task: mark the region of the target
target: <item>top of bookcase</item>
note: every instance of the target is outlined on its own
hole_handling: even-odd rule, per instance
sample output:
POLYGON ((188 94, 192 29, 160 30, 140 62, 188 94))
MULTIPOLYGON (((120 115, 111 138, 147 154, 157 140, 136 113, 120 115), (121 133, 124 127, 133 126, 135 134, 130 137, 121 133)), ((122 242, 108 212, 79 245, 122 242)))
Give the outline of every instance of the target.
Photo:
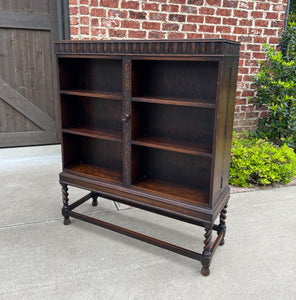
POLYGON ((106 55, 164 55, 179 56, 177 55, 186 56, 239 56, 239 42, 223 39, 194 39, 190 40, 119 40, 79 41, 61 41, 55 43, 55 51, 57 55, 68 54, 106 55))

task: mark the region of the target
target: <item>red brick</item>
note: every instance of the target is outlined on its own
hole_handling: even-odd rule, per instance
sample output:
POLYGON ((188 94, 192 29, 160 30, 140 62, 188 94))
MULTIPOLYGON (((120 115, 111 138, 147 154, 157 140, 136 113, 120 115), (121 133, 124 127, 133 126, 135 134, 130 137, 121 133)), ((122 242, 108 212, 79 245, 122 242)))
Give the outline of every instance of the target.
POLYGON ((89 33, 89 27, 84 26, 80 26, 80 30, 81 34, 83 34, 88 35, 89 33))
POLYGON ((80 0, 80 5, 83 4, 89 4, 88 0, 80 0))
POLYGON ((219 39, 221 36, 218 34, 209 33, 205 33, 204 36, 205 39, 219 39))
POLYGON ((252 20, 242 19, 243 20, 239 20, 239 26, 252 26, 253 25, 253 21, 252 20))
POLYGON ((265 57, 264 53, 260 52, 252 52, 253 57, 257 59, 264 59, 265 57))
POLYGON ((181 12, 184 13, 197 14, 197 8, 192 6, 188 6, 182 5, 181 8, 181 12))
POLYGON ((258 27, 254 28, 248 28, 248 33, 251 35, 261 35, 263 31, 263 29, 258 27))
POLYGON ((276 29, 264 29, 264 34, 270 36, 277 36, 278 32, 278 30, 276 29))
POLYGON ((183 39, 185 38, 185 34, 184 33, 176 32, 171 32, 168 34, 168 38, 171 39, 183 39))
POLYGON ((217 26, 216 28, 216 32, 226 33, 230 33, 231 32, 231 28, 227 26, 217 26))
POLYGON ((121 4, 121 9, 135 9, 135 10, 139 9, 139 1, 122 1, 121 4))
POLYGON ((228 0, 224 0, 223 3, 223 7, 227 7, 236 8, 238 4, 238 1, 228 0))
POLYGON ((102 17, 106 17, 106 9, 102 9, 95 8, 91 9, 90 14, 91 16, 102 17))
POLYGON ((78 25, 79 21, 78 23, 78 18, 76 17, 70 17, 70 25, 78 25))
POLYGON ((70 7, 69 10, 69 14, 72 15, 76 15, 78 12, 78 7, 70 7))
POLYGON ((204 36, 202 34, 198 33, 188 33, 187 36, 188 39, 200 39, 204 36))
POLYGON ((98 7, 98 0, 91 0, 90 2, 90 6, 93 6, 98 7))
POLYGON ((169 0, 168 2, 170 3, 181 4, 185 4, 186 0, 169 0))
POLYGON ((215 28, 214 26, 206 25, 200 25, 199 27, 199 31, 203 32, 207 32, 207 33, 211 32, 213 33, 215 28))
POLYGON ((271 21, 271 23, 270 27, 283 27, 281 26, 280 25, 280 21, 271 21))
POLYGON ((256 6, 256 10, 269 10, 270 6, 270 3, 264 3, 260 2, 262 3, 257 3, 256 6))
POLYGON ((252 90, 246 90, 242 92, 242 97, 250 97, 254 96, 254 91, 252 90))
POLYGON ((259 11, 252 11, 251 14, 252 19, 253 18, 262 19, 263 17, 263 12, 259 11))
POLYGON ((109 29, 108 32, 109 32, 109 36, 112 37, 124 38, 125 37, 127 32, 126 30, 116 29, 109 29))
POLYGON ((247 102, 245 98, 236 98, 236 102, 235 100, 236 105, 245 105, 247 102))
POLYGON ((252 38, 249 36, 240 36, 238 39, 238 41, 243 42, 252 42, 252 38))
POLYGON ((130 28, 139 29, 140 27, 140 23, 136 21, 128 20, 122 20, 121 23, 121 28, 130 28))
POLYGON ((255 26, 262 27, 270 27, 268 26, 269 22, 268 20, 255 20, 255 26))
POLYGON ((134 11, 130 11, 129 13, 129 17, 133 19, 146 19, 146 12, 140 12, 134 11))
POLYGON ((204 3, 212 6, 221 6, 221 0, 207 0, 205 2, 207 3, 204 3))
POLYGON ((144 10, 159 11, 159 4, 155 3, 149 3, 146 2, 142 3, 142 9, 144 10))
POLYGON ((239 67, 238 73, 241 74, 248 74, 249 72, 249 68, 243 67, 239 67))
POLYGON ((245 60, 244 62, 245 66, 254 66, 258 67, 259 65, 259 64, 258 60, 245 60))
POLYGON ((88 15, 89 13, 89 8, 86 6, 80 6, 80 15, 88 15))
POLYGON ((80 24, 85 25, 89 25, 89 17, 80 17, 80 24))
POLYGON ((187 18, 187 22, 192 23, 202 23, 204 22, 204 18, 203 16, 195 15, 188 15, 187 18))
POLYGON ((224 9, 218 8, 216 12, 216 15, 223 16, 230 16, 232 12, 232 10, 230 9, 224 9))
POLYGON ((146 31, 133 31, 129 30, 128 35, 129 38, 137 38, 141 39, 146 38, 146 31))
POLYGON ((143 22, 142 25, 142 29, 155 30, 160 30, 161 24, 162 23, 152 22, 143 22))
POLYGON ((103 18, 102 20, 101 18, 101 26, 109 28, 112 27, 119 27, 120 23, 121 22, 117 19, 107 19, 103 18))
MULTIPOLYGON (((273 44, 277 45, 279 42, 278 38, 276 37, 269 37, 268 42, 269 44, 273 44)), ((265 43, 267 43, 266 41, 265 43)))
POLYGON ((275 11, 285 11, 285 6, 281 4, 277 4, 279 5, 273 5, 273 6, 272 10, 275 11))
POLYGON ((169 21, 181 22, 185 22, 185 16, 181 14, 170 14, 169 17, 169 21))
POLYGON ((91 31, 91 35, 94 36, 98 37, 102 37, 106 36, 106 29, 92 28, 91 31))
POLYGON ((278 20, 279 18, 279 14, 274 12, 267 12, 266 14, 266 18, 269 19, 273 19, 278 20))
POLYGON ((237 27, 235 27, 233 33, 236 34, 242 34, 240 35, 244 34, 247 34, 247 28, 237 27))
POLYGON ((120 18, 127 18, 127 11, 118 10, 114 10, 110 9, 109 11, 108 9, 108 15, 109 17, 120 18))
POLYGON ((179 8, 179 6, 177 5, 170 5, 164 4, 161 6, 161 10, 163 11, 170 12, 178 12, 179 8))
POLYGON ((167 14, 157 13, 151 13, 149 14, 149 18, 150 20, 161 21, 165 21, 167 16, 165 15, 167 14))
POLYGON ((240 51, 240 58, 243 59, 250 59, 251 55, 250 52, 244 52, 240 51))
POLYGON ((167 31, 177 31, 179 29, 179 25, 174 23, 166 23, 162 24, 162 30, 167 31))
POLYGON ((234 17, 245 18, 249 17, 248 16, 248 12, 246 11, 239 10, 235 10, 234 13, 234 17))
POLYGON ((254 6, 254 3, 249 1, 240 1, 239 4, 238 8, 239 7, 241 9, 253 10, 254 6))
POLYGON ((205 0, 187 0, 187 4, 192 5, 202 5, 204 1, 205 0))
POLYGON ((69 5, 77 5, 77 0, 69 0, 69 5))
POLYGON ((238 19, 236 18, 223 18, 223 24, 227 25, 231 25, 236 26, 238 22, 238 19))
POLYGON ((197 25, 193 24, 184 24, 182 27, 182 31, 191 31, 195 32, 197 29, 197 25))
POLYGON ((99 26, 99 19, 97 18, 92 18, 91 21, 91 26, 99 26))
POLYGON ((256 51, 260 51, 261 50, 261 46, 259 45, 248 44, 247 46, 247 50, 256 51))
POLYGON ((215 11, 213 8, 203 7, 202 6, 199 10, 199 13, 202 14, 210 15, 214 15, 215 11))
POLYGON ((119 1, 117 0, 100 0, 100 6, 114 8, 118 8, 118 5, 119 1))
POLYGON ((262 44, 267 43, 267 37, 254 37, 253 42, 258 44, 258 43, 262 44))
POLYGON ((151 31, 152 32, 148 32, 148 38, 151 39, 163 39, 165 38, 165 34, 163 32, 151 31))
POLYGON ((70 33, 73 35, 77 35, 78 33, 78 28, 76 27, 70 27, 70 33))
POLYGON ((206 17, 205 18, 205 23, 208 24, 221 24, 221 17, 216 17, 208 16, 206 17))

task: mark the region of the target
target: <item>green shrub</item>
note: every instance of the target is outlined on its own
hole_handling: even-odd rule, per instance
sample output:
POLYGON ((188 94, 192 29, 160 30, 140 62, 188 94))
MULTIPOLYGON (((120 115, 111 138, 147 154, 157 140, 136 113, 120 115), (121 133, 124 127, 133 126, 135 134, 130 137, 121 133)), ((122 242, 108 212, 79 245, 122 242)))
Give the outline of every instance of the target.
POLYGON ((286 61, 295 60, 296 54, 296 13, 289 14, 287 26, 279 40, 280 44, 280 48, 283 55, 283 57, 286 61))
POLYGON ((234 133, 231 152, 230 174, 229 181, 230 184, 243 187, 255 185, 268 185, 281 182, 287 184, 296 174, 296 155, 291 147, 290 149, 286 144, 279 147, 267 141, 253 137, 244 132, 240 135, 234 133))
POLYGON ((286 144, 296 150, 296 59, 288 61, 285 60, 281 52, 276 52, 274 48, 267 45, 265 45, 266 55, 266 60, 260 62, 261 69, 253 79, 254 81, 253 86, 255 89, 255 95, 252 102, 258 107, 266 106, 268 110, 268 115, 259 119, 257 127, 255 131, 256 136, 260 138, 267 138, 277 144, 282 145, 286 144))

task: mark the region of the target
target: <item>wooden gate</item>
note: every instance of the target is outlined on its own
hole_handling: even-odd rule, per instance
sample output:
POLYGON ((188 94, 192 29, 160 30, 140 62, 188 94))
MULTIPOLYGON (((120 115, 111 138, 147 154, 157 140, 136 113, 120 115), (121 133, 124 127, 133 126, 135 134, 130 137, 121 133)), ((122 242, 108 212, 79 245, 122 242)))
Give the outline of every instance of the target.
POLYGON ((58 117, 55 61, 53 54, 53 41, 57 40, 57 15, 56 0, 0 0, 0 147, 48 144, 59 142, 58 129, 58 117))

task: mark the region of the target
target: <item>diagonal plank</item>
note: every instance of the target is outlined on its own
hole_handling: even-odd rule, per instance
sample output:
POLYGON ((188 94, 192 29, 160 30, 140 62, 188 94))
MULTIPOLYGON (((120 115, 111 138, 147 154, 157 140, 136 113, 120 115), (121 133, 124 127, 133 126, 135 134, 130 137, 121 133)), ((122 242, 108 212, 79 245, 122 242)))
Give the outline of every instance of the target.
POLYGON ((46 131, 51 131, 56 132, 55 125, 55 121, 44 112, 33 104, 26 98, 23 96, 1 79, 0 80, 0 98, 4 100, 8 104, 18 111, 34 123, 41 128, 46 131))

